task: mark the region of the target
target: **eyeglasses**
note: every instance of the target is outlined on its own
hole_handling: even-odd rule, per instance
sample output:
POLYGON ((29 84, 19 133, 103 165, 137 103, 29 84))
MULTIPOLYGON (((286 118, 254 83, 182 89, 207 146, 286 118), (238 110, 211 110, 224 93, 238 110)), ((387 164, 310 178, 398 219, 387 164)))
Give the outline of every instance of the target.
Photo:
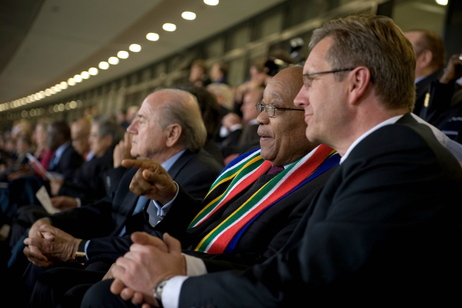
POLYGON ((267 105, 260 102, 255 105, 256 107, 257 113, 259 114, 264 111, 266 116, 269 117, 274 117, 275 115, 276 110, 287 110, 304 111, 304 109, 290 108, 277 107, 271 104, 267 104, 267 105))
POLYGON ((338 69, 334 70, 326 71, 317 72, 308 74, 303 74, 304 78, 305 77, 316 75, 325 74, 334 73, 350 71, 356 69, 354 68, 346 68, 344 69, 338 69))

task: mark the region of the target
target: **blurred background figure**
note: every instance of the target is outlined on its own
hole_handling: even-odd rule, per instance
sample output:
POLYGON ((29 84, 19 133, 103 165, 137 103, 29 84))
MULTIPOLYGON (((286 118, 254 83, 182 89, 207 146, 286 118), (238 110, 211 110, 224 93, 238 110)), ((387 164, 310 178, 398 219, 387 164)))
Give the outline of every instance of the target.
POLYGON ((228 65, 224 62, 216 62, 211 66, 210 71, 210 78, 212 83, 217 83, 228 84, 228 79, 227 81, 228 73, 228 65))
POLYGON ((209 77, 208 73, 208 69, 205 60, 199 59, 197 59, 192 62, 190 70, 189 79, 190 83, 195 86, 204 87, 211 83, 210 77, 209 77))
POLYGON ((436 80, 441 76, 445 63, 445 49, 443 40, 437 33, 423 29, 416 29, 405 32, 405 35, 412 45, 416 56, 415 81, 416 87, 416 98, 413 113, 421 117, 421 112, 424 105, 428 105, 430 87, 432 82, 436 80))

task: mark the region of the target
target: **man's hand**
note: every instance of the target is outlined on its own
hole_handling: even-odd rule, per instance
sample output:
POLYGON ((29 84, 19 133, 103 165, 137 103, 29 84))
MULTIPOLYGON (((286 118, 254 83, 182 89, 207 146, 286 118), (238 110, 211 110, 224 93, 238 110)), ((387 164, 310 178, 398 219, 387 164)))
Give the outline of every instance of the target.
MULTIPOLYGON (((81 239, 77 239, 65 232, 48 224, 42 224, 37 229, 33 237, 29 237, 24 240, 24 244, 29 247, 24 248, 24 253, 31 262, 38 266, 47 267, 51 265, 53 261, 68 262, 73 261, 76 252, 81 239)), ((30 231, 28 235, 32 235, 30 231)))
POLYGON ((55 179, 50 181, 50 187, 51 195, 54 196, 58 195, 59 193, 59 191, 63 184, 63 180, 55 180, 55 179))
POLYGON ((186 264, 183 256, 181 253, 181 246, 180 242, 167 234, 164 234, 164 242, 158 238, 143 232, 134 232, 131 237, 134 244, 130 247, 130 251, 123 257, 118 259, 112 271, 116 279, 111 286, 111 292, 115 294, 120 294, 121 298, 125 300, 131 300, 133 304, 138 305, 143 303, 156 306, 159 305, 153 295, 153 290, 161 280, 180 275, 186 275, 186 264))
POLYGON ((453 80, 457 79, 461 77, 462 77, 462 72, 461 70, 457 71, 457 67, 462 68, 462 59, 460 58, 460 54, 455 54, 450 57, 450 58, 442 76, 440 78, 440 83, 446 84, 453 80))
POLYGON ((78 204, 76 199, 71 197, 65 196, 58 196, 50 198, 51 204, 56 208, 62 211, 73 208, 76 208, 78 204))
POLYGON ((228 131, 232 131, 233 126, 238 125, 236 124, 241 124, 241 117, 238 115, 234 113, 228 113, 228 114, 224 116, 222 120, 222 124, 228 131))
POLYGON ((119 167, 124 159, 131 159, 132 157, 130 153, 131 147, 131 141, 132 135, 128 133, 124 133, 124 139, 119 142, 115 147, 113 152, 113 156, 114 168, 119 167))
POLYGON ((121 162, 123 166, 128 168, 132 167, 139 168, 137 172, 133 177, 129 188, 135 195, 143 195, 152 200, 156 200, 162 204, 166 204, 173 199, 177 191, 177 187, 173 180, 166 170, 159 164, 151 160, 143 160, 125 159, 121 162))

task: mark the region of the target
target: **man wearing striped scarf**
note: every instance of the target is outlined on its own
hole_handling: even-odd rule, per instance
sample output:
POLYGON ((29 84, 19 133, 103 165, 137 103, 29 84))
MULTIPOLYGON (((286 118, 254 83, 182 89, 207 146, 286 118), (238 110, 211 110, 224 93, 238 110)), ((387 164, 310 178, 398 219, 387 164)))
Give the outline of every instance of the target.
MULTIPOLYGON (((182 245, 186 274, 192 276, 228 269, 240 269, 262 262, 273 255, 284 245, 300 219, 307 210, 307 202, 301 202, 304 198, 313 199, 338 164, 339 155, 329 147, 309 142, 305 135, 306 125, 302 108, 295 108, 293 101, 302 85, 302 67, 294 66, 285 69, 276 74, 265 88, 263 101, 256 105, 258 113, 257 121, 259 125, 260 147, 249 151, 239 156, 226 167, 215 181, 202 203, 203 209, 193 220, 179 239, 182 245)), ((176 186, 160 168, 152 162, 134 161, 125 161, 127 166, 147 169, 140 180, 131 182, 131 190, 136 194, 144 194, 162 204, 172 202, 172 206, 196 202, 181 189, 177 190, 176 186)), ((113 305, 108 298, 107 305, 113 305)))

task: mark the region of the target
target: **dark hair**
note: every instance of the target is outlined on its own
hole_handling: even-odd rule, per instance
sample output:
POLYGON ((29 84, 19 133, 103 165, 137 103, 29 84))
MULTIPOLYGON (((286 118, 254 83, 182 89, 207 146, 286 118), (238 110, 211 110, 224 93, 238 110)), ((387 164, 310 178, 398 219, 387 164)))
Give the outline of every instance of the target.
POLYGON ((180 86, 176 88, 189 92, 197 98, 202 116, 206 128, 207 134, 207 141, 214 137, 217 133, 219 129, 221 121, 222 115, 221 117, 220 107, 214 95, 207 90, 206 88, 194 86, 180 86))

